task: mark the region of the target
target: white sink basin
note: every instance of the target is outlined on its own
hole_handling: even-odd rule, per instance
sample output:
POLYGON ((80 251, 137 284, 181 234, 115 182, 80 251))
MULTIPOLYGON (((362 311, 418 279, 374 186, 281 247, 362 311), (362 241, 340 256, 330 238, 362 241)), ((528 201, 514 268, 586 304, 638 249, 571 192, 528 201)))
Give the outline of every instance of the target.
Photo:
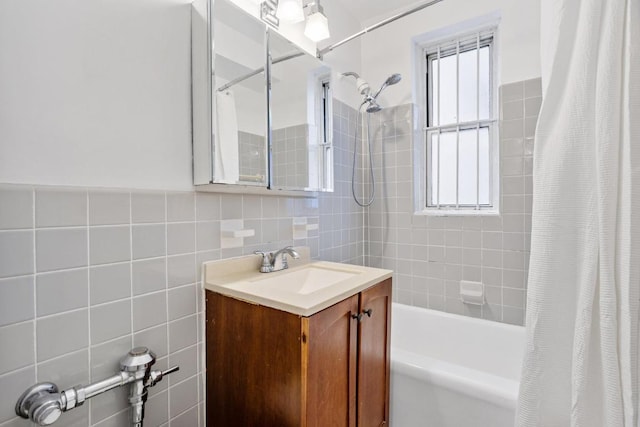
POLYGON ((391 276, 391 271, 355 265, 321 261, 309 261, 309 248, 296 248, 301 255, 300 259, 290 259, 290 269, 271 273, 259 273, 262 257, 251 255, 205 263, 205 288, 210 291, 303 316, 310 316, 391 276))
POLYGON ((307 295, 323 289, 353 277, 360 273, 350 271, 333 269, 311 265, 307 267, 296 271, 286 272, 271 276, 270 272, 265 278, 261 278, 252 282, 251 286, 258 288, 262 291, 270 289, 284 292, 288 292, 303 295, 307 295))

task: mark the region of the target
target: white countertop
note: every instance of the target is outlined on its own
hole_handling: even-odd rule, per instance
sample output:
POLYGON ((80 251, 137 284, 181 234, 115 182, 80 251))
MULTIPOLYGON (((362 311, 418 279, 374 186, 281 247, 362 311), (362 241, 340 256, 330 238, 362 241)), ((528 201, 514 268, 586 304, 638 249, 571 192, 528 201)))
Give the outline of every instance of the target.
POLYGON ((205 289, 252 303, 277 309, 302 316, 310 316, 328 307, 362 291, 375 284, 392 276, 392 271, 388 270, 355 265, 321 261, 310 261, 308 248, 296 248, 302 257, 298 260, 288 258, 290 267, 281 271, 269 273, 258 272, 263 258, 259 255, 251 255, 228 259, 208 262, 204 264, 204 285, 205 289), (313 286, 309 289, 289 287, 286 275, 293 274, 289 279, 300 276, 305 268, 317 276, 325 272, 327 278, 333 276, 334 283, 316 290, 313 286))

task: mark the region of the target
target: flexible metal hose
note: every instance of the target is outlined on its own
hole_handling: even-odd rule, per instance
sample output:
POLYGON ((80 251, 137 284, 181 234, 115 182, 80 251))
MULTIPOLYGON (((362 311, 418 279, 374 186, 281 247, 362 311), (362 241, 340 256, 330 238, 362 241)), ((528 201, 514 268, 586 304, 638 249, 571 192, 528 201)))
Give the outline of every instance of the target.
POLYGON ((369 159, 369 167, 371 183, 371 187, 368 200, 367 202, 362 202, 357 198, 355 188, 356 162, 358 147, 358 130, 359 126, 358 119, 361 113, 363 106, 368 102, 366 101, 360 105, 356 119, 354 142, 353 164, 352 171, 352 178, 351 182, 352 196, 357 204, 362 207, 367 207, 371 205, 375 199, 375 180, 373 166, 372 147, 370 135, 370 113, 367 113, 367 140, 369 159))

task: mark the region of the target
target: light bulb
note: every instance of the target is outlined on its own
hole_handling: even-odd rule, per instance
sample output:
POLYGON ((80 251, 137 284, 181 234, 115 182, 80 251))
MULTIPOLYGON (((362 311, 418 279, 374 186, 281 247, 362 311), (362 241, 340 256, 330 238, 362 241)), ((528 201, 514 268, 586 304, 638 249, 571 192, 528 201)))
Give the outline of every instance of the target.
POLYGON ((327 17, 320 12, 315 12, 308 16, 304 32, 305 36, 312 40, 312 41, 317 42, 329 38, 330 36, 327 17))
POLYGON ((278 6, 277 13, 278 17, 284 21, 292 23, 296 23, 300 22, 304 20, 304 14, 301 2, 300 0, 280 0, 278 6))

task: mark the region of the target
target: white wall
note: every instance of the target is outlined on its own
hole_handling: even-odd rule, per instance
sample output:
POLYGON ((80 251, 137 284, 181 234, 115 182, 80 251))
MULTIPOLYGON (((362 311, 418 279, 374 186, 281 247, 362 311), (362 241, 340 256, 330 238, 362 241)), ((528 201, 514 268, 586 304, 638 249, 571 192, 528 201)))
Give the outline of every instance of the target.
MULTIPOLYGON (((533 78, 540 77, 540 29, 540 0, 446 0, 367 34, 362 37, 362 62, 363 76, 375 89, 392 73, 402 73, 403 79, 399 84, 385 91, 380 97, 382 105, 395 105, 407 103, 412 101, 411 91, 413 82, 412 55, 412 37, 497 11, 501 13, 499 62, 500 66, 500 85, 533 78)), ((365 24, 370 25, 380 20, 375 19, 365 24)))
MULTIPOLYGON (((190 91, 190 0, 1 0, 0 5, 0 182, 102 187, 192 189, 190 91)), ((342 8, 339 0, 328 0, 323 3, 331 21, 332 42, 359 29, 359 23, 342 8)), ((326 58, 336 69, 360 71, 359 41, 326 58)), ((352 95, 353 86, 346 86, 343 97, 339 83, 333 92, 339 100, 352 95)), ((297 30, 300 35, 304 26, 298 25, 297 30)))
POLYGON ((192 187, 191 169, 190 68, 190 0, 8 0, 0 2, 0 158, 0 182, 115 187, 187 189, 192 187))

